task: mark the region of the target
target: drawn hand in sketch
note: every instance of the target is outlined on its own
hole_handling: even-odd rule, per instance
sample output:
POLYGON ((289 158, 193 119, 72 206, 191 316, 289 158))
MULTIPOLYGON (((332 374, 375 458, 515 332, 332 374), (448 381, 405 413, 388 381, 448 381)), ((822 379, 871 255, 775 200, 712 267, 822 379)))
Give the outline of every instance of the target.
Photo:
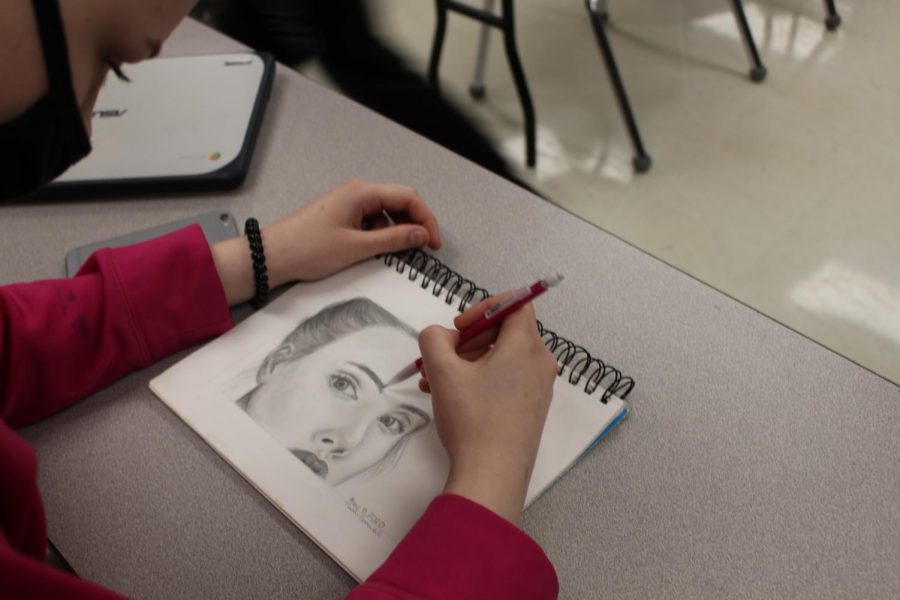
MULTIPOLYGON (((431 423, 432 411, 429 399, 425 395, 398 387, 385 388, 384 383, 418 353, 417 332, 369 299, 361 297, 330 305, 300 323, 264 360, 257 372, 257 387, 241 401, 248 415, 330 485, 334 486, 360 474, 375 474, 393 468, 411 436, 431 423)), ((410 380, 405 386, 415 388, 415 380, 410 380)))

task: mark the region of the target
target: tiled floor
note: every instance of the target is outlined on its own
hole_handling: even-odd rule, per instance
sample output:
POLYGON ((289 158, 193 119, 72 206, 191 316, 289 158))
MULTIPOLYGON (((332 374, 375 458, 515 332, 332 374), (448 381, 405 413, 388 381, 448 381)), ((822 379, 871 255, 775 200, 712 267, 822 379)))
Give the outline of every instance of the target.
MULTIPOLYGON (((746 11, 770 75, 762 85, 747 79, 748 65, 727 0, 610 0, 612 39, 654 166, 648 174, 633 175, 630 163, 631 152, 581 0, 520 0, 516 2, 520 51, 535 101, 539 128, 537 171, 525 170, 520 109, 497 33, 492 39, 485 100, 474 103, 467 94, 480 29, 471 20, 451 15, 442 65, 443 90, 489 132, 526 179, 554 202, 892 380, 900 383, 900 129, 900 7, 896 0, 862 0, 837 2, 844 23, 836 34, 825 31, 822 0, 746 1, 746 11)), ((424 73, 434 22, 434 4, 427 0, 371 0, 385 37, 395 43, 424 73)))

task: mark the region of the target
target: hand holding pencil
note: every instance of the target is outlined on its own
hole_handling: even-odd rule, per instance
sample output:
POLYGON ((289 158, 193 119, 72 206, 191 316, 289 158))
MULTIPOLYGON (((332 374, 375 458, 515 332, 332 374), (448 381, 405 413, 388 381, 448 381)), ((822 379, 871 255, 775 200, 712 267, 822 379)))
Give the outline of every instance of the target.
MULTIPOLYGON (((555 275, 537 281, 530 285, 506 293, 498 297, 488 299, 472 307, 453 321, 459 332, 457 344, 459 350, 464 351, 487 344, 473 344, 469 343, 477 338, 481 340, 491 338, 482 334, 487 331, 497 328, 502 321, 517 310, 526 305, 551 288, 557 286, 565 277, 557 272, 555 275)), ((405 380, 420 372, 424 360, 420 357, 398 372, 385 386, 390 386, 405 380)))
MULTIPOLYGON (((534 308, 528 303, 513 311, 503 320, 482 331, 463 345, 458 345, 460 332, 433 325, 421 333, 419 343, 423 358, 423 378, 419 384, 423 391, 431 392, 436 430, 450 458, 450 472, 444 491, 469 498, 514 523, 519 520, 550 403, 556 372, 556 360, 544 345, 538 333, 534 308)), ((508 298, 510 294, 485 300, 455 319, 456 328, 465 329, 484 318, 485 311, 508 298)))

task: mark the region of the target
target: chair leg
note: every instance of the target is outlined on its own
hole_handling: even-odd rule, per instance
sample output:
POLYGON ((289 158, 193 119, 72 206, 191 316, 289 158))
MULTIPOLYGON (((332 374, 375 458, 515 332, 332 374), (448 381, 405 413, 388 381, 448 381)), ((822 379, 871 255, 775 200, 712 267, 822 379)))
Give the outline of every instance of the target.
POLYGON ((592 13, 593 12, 601 19, 603 23, 607 23, 609 18, 608 11, 608 0, 594 0, 592 13))
POLYGON ((637 123, 631 107, 629 99, 619 72, 615 58, 605 30, 606 12, 606 4, 602 1, 602 11, 594 0, 586 0, 586 6, 589 13, 597 41, 606 66, 609 78, 613 86, 616 98, 634 148, 633 166, 638 173, 646 172, 650 168, 652 160, 645 150, 637 123))
MULTIPOLYGON (((475 68, 472 81, 470 85, 469 90, 471 97, 477 100, 482 99, 485 95, 485 91, 484 78, 486 67, 490 35, 490 25, 484 24, 481 30, 475 68)), ((484 5, 483 7, 485 12, 493 12, 494 4, 494 0, 484 0, 484 5)))
POLYGON ((732 6, 740 33, 746 50, 751 63, 751 67, 749 73, 750 79, 755 82, 760 82, 764 80, 767 74, 767 69, 762 63, 751 31, 744 10, 742 0, 731 0, 732 6))
POLYGON ((826 27, 829 31, 834 31, 841 25, 841 18, 836 9, 835 0, 825 0, 825 3, 827 14, 825 21, 826 27))
POLYGON ((446 32, 447 18, 448 7, 445 0, 436 0, 436 23, 430 59, 429 61, 428 82, 435 92, 440 92, 440 87, 438 73, 443 44, 446 32))
POLYGON ((518 54, 515 38, 515 32, 513 0, 503 0, 502 7, 502 28, 507 59, 514 79, 524 117, 526 144, 526 165, 533 168, 536 163, 536 119, 532 100, 518 54))

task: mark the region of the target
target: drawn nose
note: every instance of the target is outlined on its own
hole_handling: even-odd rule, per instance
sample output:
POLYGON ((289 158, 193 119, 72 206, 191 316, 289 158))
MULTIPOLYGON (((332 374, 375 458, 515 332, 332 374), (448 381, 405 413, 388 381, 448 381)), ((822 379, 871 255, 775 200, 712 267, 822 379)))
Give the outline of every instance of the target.
POLYGON ((319 431, 314 436, 314 443, 317 455, 321 458, 326 458, 329 456, 342 453, 344 449, 344 444, 342 438, 337 431, 333 430, 319 431))
POLYGON ((333 428, 320 431, 314 434, 313 439, 317 454, 322 458, 345 455, 357 445, 362 437, 361 427, 346 427, 344 428, 333 428))

